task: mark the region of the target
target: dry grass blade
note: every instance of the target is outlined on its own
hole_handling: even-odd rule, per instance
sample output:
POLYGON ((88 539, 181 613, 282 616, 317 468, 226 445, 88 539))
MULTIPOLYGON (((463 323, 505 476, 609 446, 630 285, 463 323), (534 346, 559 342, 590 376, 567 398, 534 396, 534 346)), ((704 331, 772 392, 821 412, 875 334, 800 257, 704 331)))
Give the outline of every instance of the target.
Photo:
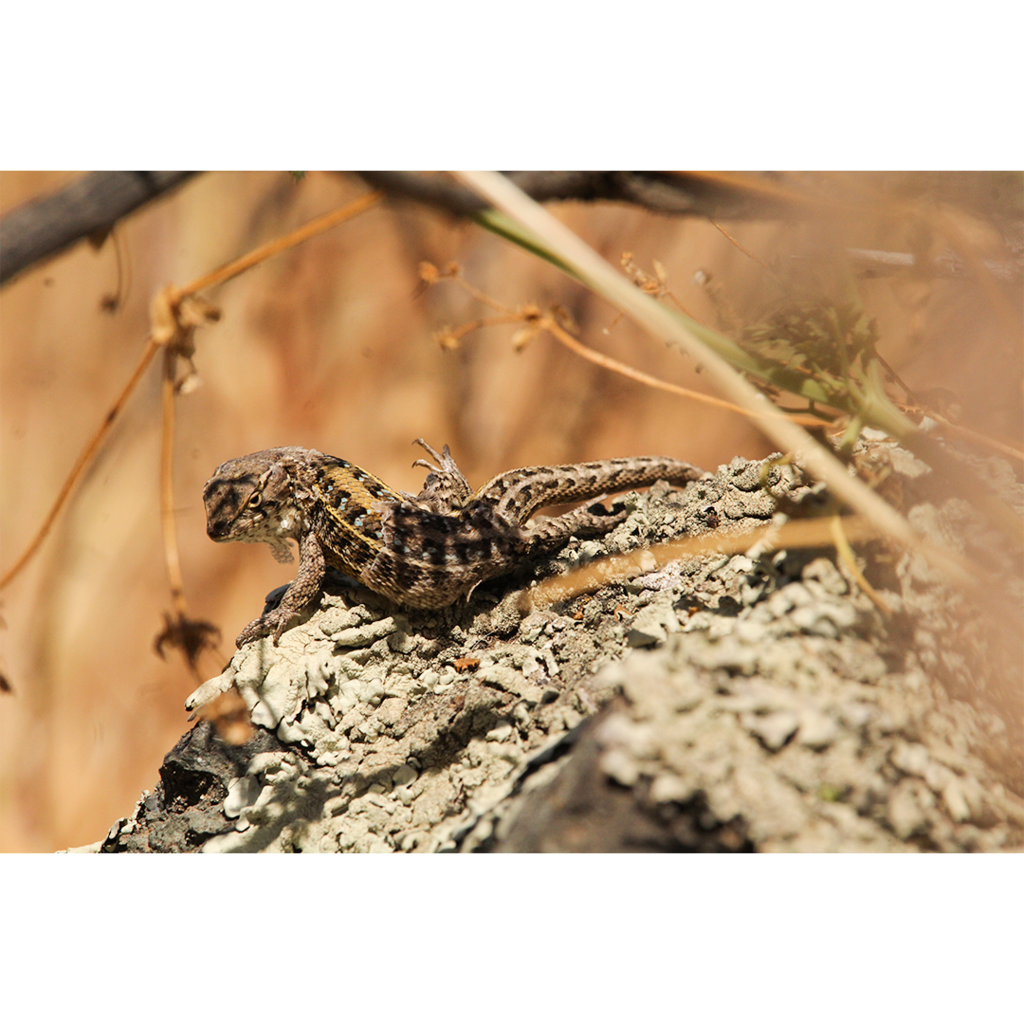
POLYGON ((523 595, 523 611, 568 600, 580 594, 590 592, 610 582, 621 581, 641 572, 649 572, 674 560, 717 554, 733 554, 747 552, 756 545, 759 551, 793 548, 833 546, 838 523, 846 542, 873 539, 880 533, 865 517, 851 516, 791 521, 761 529, 688 537, 598 559, 583 567, 539 583, 523 595))
POLYGON ((882 534, 922 554, 950 578, 968 587, 978 584, 978 570, 948 548, 926 543, 900 514, 845 468, 842 463, 781 412, 763 415, 764 401, 756 390, 721 357, 695 336, 678 316, 636 288, 572 232, 501 176, 492 172, 459 172, 458 176, 533 236, 534 245, 551 253, 559 263, 657 337, 673 341, 704 366, 708 375, 725 395, 752 413, 759 412, 758 425, 780 447, 797 455, 811 474, 825 482, 835 496, 865 516, 882 534))

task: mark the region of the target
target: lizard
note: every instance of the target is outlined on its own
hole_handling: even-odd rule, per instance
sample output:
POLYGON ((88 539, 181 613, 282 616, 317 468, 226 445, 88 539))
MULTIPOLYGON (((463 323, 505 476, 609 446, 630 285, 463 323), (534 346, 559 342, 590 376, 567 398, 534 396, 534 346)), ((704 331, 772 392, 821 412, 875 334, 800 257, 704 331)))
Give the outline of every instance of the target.
POLYGON ((599 501, 612 492, 650 485, 659 480, 679 484, 703 478, 706 472, 682 460, 654 457, 622 458, 566 465, 521 468, 502 473, 474 492, 445 445, 441 454, 419 438, 417 442, 436 462, 417 459, 413 464, 430 470, 419 495, 396 491, 365 470, 341 458, 298 447, 270 448, 220 464, 203 489, 208 536, 215 541, 266 542, 279 562, 294 560, 287 540, 297 541, 300 559, 298 570, 277 608, 252 621, 235 640, 238 647, 269 633, 276 644, 290 621, 320 592, 328 564, 397 604, 418 609, 438 609, 468 597, 480 582, 509 572, 524 561, 557 548, 571 537, 605 534, 627 516, 627 511, 601 514, 594 504, 530 524, 530 517, 538 508, 581 500, 599 501))

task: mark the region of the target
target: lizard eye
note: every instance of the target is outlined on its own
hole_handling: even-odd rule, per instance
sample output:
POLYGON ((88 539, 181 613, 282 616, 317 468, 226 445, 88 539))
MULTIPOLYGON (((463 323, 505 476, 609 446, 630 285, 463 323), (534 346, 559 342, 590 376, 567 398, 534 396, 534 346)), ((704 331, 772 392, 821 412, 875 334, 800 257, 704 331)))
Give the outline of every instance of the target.
POLYGON ((256 490, 250 497, 247 504, 251 508, 257 508, 262 503, 263 497, 262 492, 256 490))

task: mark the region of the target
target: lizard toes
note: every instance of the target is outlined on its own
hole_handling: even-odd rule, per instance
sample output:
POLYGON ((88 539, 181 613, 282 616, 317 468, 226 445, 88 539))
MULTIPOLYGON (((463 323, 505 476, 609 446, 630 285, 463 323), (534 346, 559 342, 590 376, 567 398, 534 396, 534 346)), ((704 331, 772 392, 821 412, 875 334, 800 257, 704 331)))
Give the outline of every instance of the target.
POLYGON ((246 644, 259 637, 262 633, 262 617, 255 620, 245 627, 235 640, 236 649, 240 649, 246 644))

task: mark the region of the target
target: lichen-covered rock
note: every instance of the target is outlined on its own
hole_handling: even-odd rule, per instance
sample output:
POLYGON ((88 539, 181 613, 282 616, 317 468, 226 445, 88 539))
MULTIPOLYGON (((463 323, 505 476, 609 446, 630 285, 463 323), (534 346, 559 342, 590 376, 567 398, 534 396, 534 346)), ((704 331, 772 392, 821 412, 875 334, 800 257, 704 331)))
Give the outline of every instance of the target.
MULTIPOLYGON (((793 467, 738 460, 682 492, 662 486, 620 498, 632 514, 607 537, 575 542, 517 576, 481 585, 469 604, 424 614, 356 601, 343 582, 330 588, 308 620, 285 633, 277 647, 265 638, 235 655, 227 669, 188 698, 193 710, 234 685, 250 710, 256 732, 247 746, 229 748, 205 722, 187 734, 163 764, 160 787, 110 831, 104 850, 428 852, 450 850, 997 850, 1024 846, 1021 764, 1021 670, 1006 623, 1021 623, 1020 565, 996 558, 1004 617, 945 585, 919 555, 870 546, 860 566, 890 610, 884 613, 848 576, 830 549, 715 553, 665 563, 648 550, 631 574, 551 607, 525 607, 523 585, 615 553, 678 537, 729 533, 767 523, 778 508, 816 510, 824 495, 793 467)), ((970 504, 926 493, 928 473, 900 450, 875 440, 868 448, 903 486, 905 509, 917 526, 973 557, 997 542, 970 504)), ((1020 510, 1020 486, 1003 473, 1000 485, 1020 510)))

